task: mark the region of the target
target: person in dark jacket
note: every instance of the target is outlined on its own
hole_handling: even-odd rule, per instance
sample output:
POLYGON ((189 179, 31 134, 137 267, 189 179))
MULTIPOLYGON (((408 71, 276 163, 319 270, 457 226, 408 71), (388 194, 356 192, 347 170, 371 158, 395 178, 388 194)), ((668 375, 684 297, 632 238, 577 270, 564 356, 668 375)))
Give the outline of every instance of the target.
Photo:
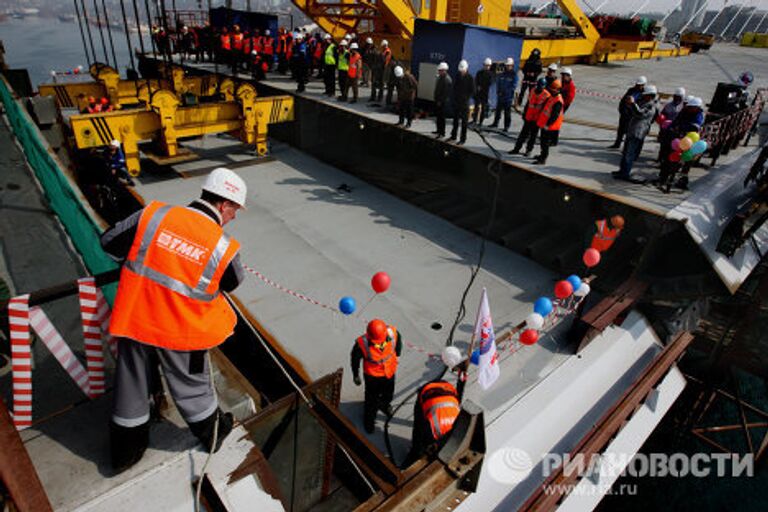
POLYGON ((418 84, 415 78, 410 72, 406 71, 400 66, 394 67, 395 87, 397 92, 399 119, 396 125, 402 125, 405 121, 405 128, 410 128, 412 123, 414 111, 414 104, 417 92, 418 84))
POLYGON ((504 131, 508 132, 511 122, 511 109, 517 82, 517 74, 514 69, 515 64, 513 57, 508 57, 505 63, 505 70, 497 79, 497 102, 494 120, 491 127, 497 129, 502 113, 504 114, 504 131))
POLYGON ((523 103, 526 90, 536 87, 537 80, 542 71, 542 64, 540 56, 540 51, 538 48, 534 48, 531 52, 522 69, 523 76, 521 88, 520 92, 517 98, 517 106, 520 107, 523 103))
POLYGON ((647 85, 647 78, 641 75, 636 81, 634 86, 630 87, 625 93, 620 102, 618 109, 620 115, 616 138, 613 144, 608 148, 615 149, 620 147, 627 130, 627 125, 631 116, 632 109, 631 105, 639 100, 645 85, 647 85))
POLYGON ((472 122, 481 126, 484 120, 487 116, 489 107, 488 103, 489 97, 489 92, 494 79, 494 74, 491 70, 492 61, 490 58, 486 58, 482 69, 477 72, 475 76, 475 92, 474 96, 475 104, 472 117, 472 122))
POLYGON ((452 94, 452 104, 454 116, 451 136, 447 139, 450 141, 455 141, 459 130, 459 125, 461 125, 461 131, 458 143, 460 146, 466 142, 467 124, 469 109, 469 102, 474 93, 475 89, 473 77, 468 72, 469 67, 466 60, 461 60, 458 66, 458 74, 455 79, 452 94))
POLYGON ((361 53, 363 57, 363 65, 362 78, 360 86, 367 87, 372 81, 372 68, 371 64, 373 63, 377 49, 372 38, 368 37, 365 41, 365 44, 362 46, 361 53))
POLYGON ((297 92, 304 92, 307 81, 308 83, 310 68, 310 57, 307 46, 301 33, 298 33, 295 39, 291 59, 297 85, 297 92))
POLYGON ((509 151, 509 154, 519 154, 524 144, 526 144, 526 149, 524 156, 528 157, 534 148, 539 129, 537 124, 539 114, 549 97, 549 93, 546 89, 546 81, 543 77, 538 79, 536 86, 529 93, 528 100, 522 114, 524 124, 513 149, 509 151))
POLYGON ((436 130, 434 133, 438 139, 445 136, 446 117, 452 96, 452 80, 448 73, 449 65, 445 62, 441 62, 438 66, 438 78, 435 85, 434 98, 436 113, 436 130))
POLYGON ((371 96, 370 94, 369 102, 381 101, 383 95, 384 81, 384 56, 377 46, 373 45, 369 50, 368 55, 368 63, 370 71, 371 96))
POLYGON ((563 118, 563 100, 560 93, 561 89, 561 81, 556 79, 549 84, 547 88, 550 96, 544 104, 538 118, 537 125, 540 130, 540 141, 541 153, 533 158, 536 165, 545 165, 549 154, 549 148, 557 145, 559 138, 559 133, 563 118))
POLYGON ((629 181, 634 181, 631 177, 632 166, 641 153, 644 141, 658 112, 655 98, 657 93, 656 87, 652 85, 646 85, 638 101, 630 100, 629 105, 629 119, 627 124, 626 139, 624 145, 619 171, 611 173, 614 178, 629 181))

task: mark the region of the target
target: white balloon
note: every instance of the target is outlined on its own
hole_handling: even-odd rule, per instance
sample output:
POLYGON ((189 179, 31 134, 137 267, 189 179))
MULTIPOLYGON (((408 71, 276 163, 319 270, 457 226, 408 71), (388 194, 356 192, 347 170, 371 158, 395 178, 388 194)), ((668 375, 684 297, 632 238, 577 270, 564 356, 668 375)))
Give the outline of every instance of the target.
POLYGON ((441 356, 443 363, 449 368, 453 368, 462 362, 463 358, 460 350, 456 347, 452 346, 448 346, 443 349, 441 356))
POLYGON ((530 314, 526 319, 526 327, 536 330, 540 330, 543 325, 544 321, 543 316, 538 313, 534 313, 530 314))
POLYGON ((583 281, 581 285, 574 293, 574 295, 582 297, 584 297, 590 293, 591 289, 588 283, 584 282, 583 281))

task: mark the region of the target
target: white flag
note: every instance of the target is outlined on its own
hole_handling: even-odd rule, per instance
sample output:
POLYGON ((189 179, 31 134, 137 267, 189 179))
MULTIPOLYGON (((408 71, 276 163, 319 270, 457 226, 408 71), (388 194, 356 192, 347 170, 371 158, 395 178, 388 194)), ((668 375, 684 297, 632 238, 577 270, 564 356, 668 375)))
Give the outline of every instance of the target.
POLYGON ((496 348, 494 331, 486 289, 484 287, 476 321, 474 334, 476 339, 479 343, 479 359, 478 366, 479 370, 478 381, 481 387, 485 390, 489 389, 499 377, 500 371, 496 348))

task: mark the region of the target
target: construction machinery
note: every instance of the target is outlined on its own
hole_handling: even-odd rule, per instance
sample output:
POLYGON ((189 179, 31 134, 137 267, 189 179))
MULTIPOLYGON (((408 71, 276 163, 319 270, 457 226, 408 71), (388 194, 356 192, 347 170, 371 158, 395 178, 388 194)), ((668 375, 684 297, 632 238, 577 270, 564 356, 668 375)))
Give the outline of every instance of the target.
POLYGON ((154 152, 148 147, 141 147, 144 153, 159 164, 169 164, 193 159, 197 156, 187 149, 179 147, 179 139, 200 136, 213 133, 231 133, 247 144, 255 144, 258 156, 267 155, 267 125, 294 120, 293 96, 277 96, 258 98, 256 90, 251 84, 243 83, 238 86, 234 94, 235 101, 225 101, 182 107, 177 95, 171 91, 162 89, 153 91, 146 109, 126 109, 110 112, 76 115, 69 118, 77 150, 106 146, 113 140, 119 140, 124 150, 127 170, 133 177, 140 174, 139 143, 149 140, 153 140, 154 152))
MULTIPOLYGON (((350 32, 368 33, 389 41, 394 54, 399 58, 407 59, 410 54, 410 43, 414 36, 414 23, 416 18, 447 22, 467 23, 507 31, 510 25, 511 0, 497 2, 479 3, 475 0, 440 0, 428 2, 424 0, 417 6, 403 0, 384 0, 377 2, 364 0, 336 2, 320 2, 316 0, 293 0, 294 4, 326 31, 337 39, 350 32)), ((522 51, 524 60, 534 48, 540 48, 542 60, 569 63, 582 61, 594 63, 616 60, 645 59, 686 55, 691 51, 687 47, 661 49, 657 40, 643 41, 615 37, 603 37, 575 0, 556 0, 557 5, 579 32, 575 37, 526 39, 522 51)))
POLYGON ((89 72, 95 81, 83 82, 57 83, 42 84, 38 87, 40 95, 54 96, 59 108, 77 108, 82 111, 87 105, 87 97, 108 98, 112 107, 118 109, 128 105, 134 105, 147 102, 152 91, 159 89, 173 91, 180 97, 190 94, 198 98, 212 96, 217 93, 219 82, 218 76, 214 74, 199 76, 187 76, 183 68, 174 64, 160 70, 160 75, 170 79, 143 79, 129 80, 121 79, 119 72, 110 66, 98 62, 90 66, 89 72))

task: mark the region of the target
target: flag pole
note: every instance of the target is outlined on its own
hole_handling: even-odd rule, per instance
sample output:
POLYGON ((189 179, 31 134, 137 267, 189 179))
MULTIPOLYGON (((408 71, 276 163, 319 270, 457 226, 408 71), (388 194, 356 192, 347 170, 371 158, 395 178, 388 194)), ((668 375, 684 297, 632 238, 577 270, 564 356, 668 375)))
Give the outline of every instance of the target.
POLYGON ((468 355, 466 359, 463 363, 458 373, 458 379, 456 387, 459 401, 461 403, 463 399, 464 390, 468 377, 468 372, 471 361, 472 353, 474 349, 475 339, 475 330, 473 329, 472 335, 468 351, 468 355))

